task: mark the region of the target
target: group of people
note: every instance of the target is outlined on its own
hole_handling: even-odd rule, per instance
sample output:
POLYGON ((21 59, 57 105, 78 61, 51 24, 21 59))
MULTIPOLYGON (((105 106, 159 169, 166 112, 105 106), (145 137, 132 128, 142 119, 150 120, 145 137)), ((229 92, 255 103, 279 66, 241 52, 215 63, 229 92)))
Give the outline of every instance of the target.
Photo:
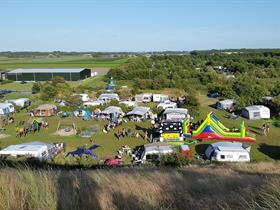
POLYGON ((16 138, 20 138, 27 135, 28 133, 32 133, 35 134, 36 132, 40 132, 41 128, 48 129, 49 127, 49 125, 47 121, 43 122, 44 123, 33 122, 31 125, 27 126, 23 125, 25 124, 24 121, 20 121, 18 125, 16 127, 16 138))
POLYGON ((263 135, 266 136, 269 134, 270 126, 268 123, 264 123, 262 126, 263 135))
POLYGON ((132 137, 136 138, 140 138, 140 136, 139 132, 137 132, 133 133, 130 127, 129 129, 128 127, 127 131, 124 127, 122 130, 118 131, 118 133, 116 135, 118 140, 120 140, 122 138, 129 137, 127 138, 132 138, 132 137))

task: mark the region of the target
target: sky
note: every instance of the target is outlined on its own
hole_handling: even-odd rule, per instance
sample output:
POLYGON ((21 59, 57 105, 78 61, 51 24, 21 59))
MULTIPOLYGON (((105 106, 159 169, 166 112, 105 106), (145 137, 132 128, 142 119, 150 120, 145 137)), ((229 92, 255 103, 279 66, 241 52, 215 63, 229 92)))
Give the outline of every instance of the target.
POLYGON ((0 51, 103 51, 164 51, 168 50, 175 51, 183 51, 209 49, 248 48, 280 48, 280 0, 0 0, 0 51))

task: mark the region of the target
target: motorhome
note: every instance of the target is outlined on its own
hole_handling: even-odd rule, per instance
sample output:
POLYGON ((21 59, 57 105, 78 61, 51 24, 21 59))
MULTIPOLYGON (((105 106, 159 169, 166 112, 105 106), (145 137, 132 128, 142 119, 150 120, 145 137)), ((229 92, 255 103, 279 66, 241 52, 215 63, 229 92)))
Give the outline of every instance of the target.
POLYGON ((157 108, 161 108, 165 110, 165 109, 170 108, 177 108, 177 103, 169 101, 169 100, 165 101, 164 102, 157 105, 157 108))
POLYGON ((152 102, 152 98, 153 94, 151 93, 143 93, 145 94, 141 94, 135 95, 135 100, 136 102, 140 102, 147 103, 152 102))
POLYGON ((175 146, 160 142, 155 142, 157 143, 153 143, 144 145, 144 148, 142 148, 138 150, 133 154, 133 158, 135 162, 140 163, 154 162, 159 161, 161 156, 168 154, 172 154, 172 153, 176 152, 175 146))
POLYGON ((209 145, 205 152, 205 155, 207 159, 221 162, 248 162, 251 160, 250 155, 250 149, 251 149, 249 145, 240 143, 238 142, 217 142, 210 145, 209 145))
POLYGON ((11 103, 16 105, 17 106, 22 107, 20 108, 25 108, 29 106, 30 106, 30 100, 27 98, 21 98, 17 99, 11 99, 6 101, 7 103, 11 103))
POLYGON ((169 96, 164 94, 153 94, 152 99, 153 97, 153 102, 163 102, 169 100, 169 96))

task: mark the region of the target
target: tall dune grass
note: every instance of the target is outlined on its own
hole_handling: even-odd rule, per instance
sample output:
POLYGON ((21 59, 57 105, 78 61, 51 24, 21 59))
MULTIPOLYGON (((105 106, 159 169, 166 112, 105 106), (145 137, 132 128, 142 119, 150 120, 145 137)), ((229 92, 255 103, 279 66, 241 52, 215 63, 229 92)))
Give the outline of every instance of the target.
POLYGON ((0 169, 0 209, 10 210, 51 209, 63 209, 67 210, 76 209, 100 209, 113 210, 118 209, 122 210, 127 209, 218 209, 277 209, 280 205, 280 178, 279 163, 250 164, 218 166, 206 166, 204 167, 192 166, 184 168, 156 168, 152 167, 146 168, 127 168, 104 170, 33 170, 26 168, 17 169, 11 168, 4 168, 0 169))

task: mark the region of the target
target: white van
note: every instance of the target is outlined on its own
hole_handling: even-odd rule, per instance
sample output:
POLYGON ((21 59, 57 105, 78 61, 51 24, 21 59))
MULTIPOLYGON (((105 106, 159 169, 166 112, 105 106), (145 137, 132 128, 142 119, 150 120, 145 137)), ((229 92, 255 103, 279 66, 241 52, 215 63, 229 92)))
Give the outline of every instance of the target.
POLYGON ((221 162, 250 162, 251 158, 250 155, 250 151, 251 147, 248 145, 237 142, 218 142, 210 145, 208 147, 205 152, 205 155, 207 159, 221 162))

